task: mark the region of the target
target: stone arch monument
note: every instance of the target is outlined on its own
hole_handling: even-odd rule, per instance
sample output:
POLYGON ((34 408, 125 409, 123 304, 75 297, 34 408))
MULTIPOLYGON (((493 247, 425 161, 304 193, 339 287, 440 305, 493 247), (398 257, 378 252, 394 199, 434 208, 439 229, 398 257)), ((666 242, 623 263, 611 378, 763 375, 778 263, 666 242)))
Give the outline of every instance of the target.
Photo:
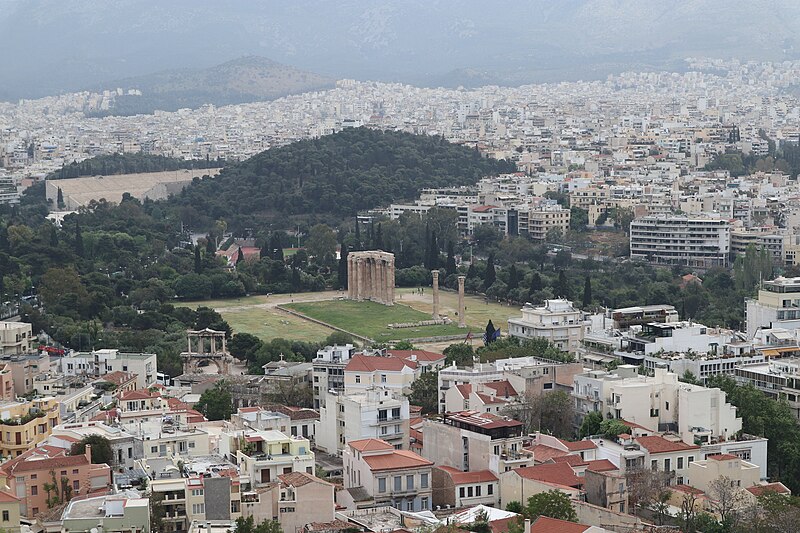
POLYGON ((181 353, 185 374, 198 372, 202 362, 213 363, 217 368, 219 374, 229 374, 229 368, 232 358, 227 350, 225 332, 206 328, 202 330, 187 330, 187 337, 188 351, 181 353))
POLYGON ((360 252, 350 252, 347 257, 348 287, 348 298, 354 300, 369 300, 390 306, 394 304, 395 288, 395 273, 394 254, 381 251, 362 251, 360 252))

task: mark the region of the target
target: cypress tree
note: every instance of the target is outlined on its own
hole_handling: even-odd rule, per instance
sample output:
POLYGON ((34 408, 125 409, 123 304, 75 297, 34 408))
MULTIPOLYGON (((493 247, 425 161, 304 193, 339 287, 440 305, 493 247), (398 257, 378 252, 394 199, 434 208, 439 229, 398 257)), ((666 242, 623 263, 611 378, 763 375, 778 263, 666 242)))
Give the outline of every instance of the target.
POLYGON ((8 237, 8 231, 6 226, 0 224, 0 252, 8 252, 10 248, 8 237))
POLYGON ((83 243, 81 230, 80 225, 78 220, 76 218, 75 235, 75 239, 74 244, 75 248, 75 252, 79 257, 83 257, 84 253, 84 247, 83 243))
POLYGON ((429 269, 432 270, 438 269, 439 265, 439 253, 436 233, 432 231, 431 238, 430 248, 429 255, 429 269))
POLYGON ((347 261, 349 253, 345 247, 341 247, 340 258, 338 268, 338 276, 339 288, 343 290, 348 288, 348 274, 347 261))
POLYGON ((200 250, 199 246, 194 246, 194 272, 198 274, 202 272, 202 264, 200 250))
POLYGON ((270 240, 270 257, 275 260, 283 261, 284 257, 281 237, 278 231, 271 233, 270 240))
POLYGON ((216 248, 215 243, 213 238, 210 234, 206 236, 206 252, 208 256, 212 257, 214 256, 216 252, 216 248))
POLYGON ((293 292, 297 292, 300 288, 301 282, 300 272, 298 268, 292 267, 291 278, 291 284, 293 292))
POLYGON ((60 186, 57 190, 57 204, 58 208, 62 209, 63 208, 65 204, 64 203, 63 192, 60 186))
POLYGON ((50 227, 50 246, 53 247, 57 247, 58 245, 58 237, 57 230, 55 226, 50 227))
POLYGON ((591 278, 587 275, 585 279, 583 295, 583 299, 582 302, 584 307, 588 307, 591 303, 592 299, 592 293, 591 278))
POLYGON ((519 285, 518 272, 515 265, 512 264, 509 269, 509 278, 508 282, 507 287, 509 291, 516 289, 519 285))
POLYGON ((446 274, 447 276, 452 275, 457 273, 457 268, 454 256, 454 246, 452 241, 449 241, 447 247, 447 257, 445 266, 446 274))
POLYGON ((566 276, 565 270, 560 270, 557 282, 554 288, 556 293, 556 297, 566 299, 570 299, 570 294, 568 282, 566 276))
POLYGON ((485 290, 492 286, 496 280, 496 272, 494 262, 494 254, 490 253, 487 261, 487 265, 485 274, 484 279, 484 288, 485 290))
POLYGON ((360 225, 358 220, 356 216, 355 225, 355 237, 354 250, 361 250, 361 244, 360 225))
MULTIPOLYGON (((244 260, 244 255, 241 247, 239 247, 237 254, 236 262, 235 264, 237 265, 244 260)), ((197 256, 199 256, 199 249, 198 252, 197 256)))
POLYGON ((382 250, 384 249, 382 233, 382 224, 378 223, 375 236, 375 248, 378 250, 382 250))
POLYGON ((530 285, 529 292, 529 297, 533 295, 534 293, 543 290, 543 285, 542 280, 540 274, 537 272, 533 272, 530 285))
POLYGON ((485 346, 495 341, 494 336, 496 330, 491 320, 489 320, 485 329, 485 346))
POLYGON ((477 273, 474 264, 474 262, 471 262, 466 274, 466 278, 468 279, 477 277, 477 273))

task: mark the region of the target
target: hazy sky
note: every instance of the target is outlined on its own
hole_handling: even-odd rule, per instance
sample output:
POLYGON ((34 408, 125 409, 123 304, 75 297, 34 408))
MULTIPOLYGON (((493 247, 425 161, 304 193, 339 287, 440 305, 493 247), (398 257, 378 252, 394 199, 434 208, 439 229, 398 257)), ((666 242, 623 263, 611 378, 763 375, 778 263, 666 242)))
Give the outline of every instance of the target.
POLYGON ((509 84, 596 77, 626 69, 679 68, 682 57, 693 56, 775 60, 797 58, 800 47, 800 3, 795 0, 730 1, 726 0, 602 0, 456 1, 302 0, 280 1, 168 0, 0 0, 0 97, 32 96, 90 87, 125 77, 174 68, 208 66, 245 55, 257 55, 337 78, 397 80, 418 84, 498 83, 509 84))

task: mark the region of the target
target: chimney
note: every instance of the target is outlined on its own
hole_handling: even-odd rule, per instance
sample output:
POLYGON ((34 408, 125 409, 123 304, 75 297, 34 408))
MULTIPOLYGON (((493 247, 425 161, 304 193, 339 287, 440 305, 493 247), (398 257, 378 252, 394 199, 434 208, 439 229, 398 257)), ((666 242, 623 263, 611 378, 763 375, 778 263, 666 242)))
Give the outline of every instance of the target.
POLYGON ((525 519, 524 524, 524 533, 530 533, 531 531, 531 520, 529 519, 525 519))
POLYGON ((91 444, 86 443, 88 444, 85 445, 85 455, 89 463, 91 464, 91 444))

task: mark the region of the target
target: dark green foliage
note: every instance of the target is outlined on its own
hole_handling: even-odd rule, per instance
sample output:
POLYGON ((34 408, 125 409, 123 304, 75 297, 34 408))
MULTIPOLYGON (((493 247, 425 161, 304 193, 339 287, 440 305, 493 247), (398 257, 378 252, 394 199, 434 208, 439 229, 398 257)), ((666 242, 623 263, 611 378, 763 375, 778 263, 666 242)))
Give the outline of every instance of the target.
POLYGON ((496 271, 494 263, 494 255, 493 253, 488 256, 486 270, 484 276, 484 289, 488 289, 490 287, 495 283, 496 279, 496 271))
POLYGON ((194 405, 194 408, 203 414, 209 421, 220 420, 229 420, 233 410, 232 398, 229 386, 223 381, 218 381, 213 387, 207 390, 202 394, 198 403, 194 405))
POLYGON ((430 414, 438 412, 438 372, 429 371, 424 373, 412 383, 411 390, 409 397, 409 402, 414 405, 422 407, 423 414, 430 414))
POLYGON ((253 516, 249 516, 247 517, 240 517, 236 519, 235 524, 234 533, 284 533, 279 522, 275 520, 266 520, 257 525, 255 524, 253 516))
POLYGON ((227 166, 218 177, 197 181, 183 191, 174 203, 193 208, 199 215, 196 227, 208 227, 214 220, 225 218, 234 232, 241 228, 261 226, 267 222, 286 223, 286 217, 315 215, 342 218, 355 216, 356 211, 414 198, 422 188, 473 184, 486 175, 514 171, 513 164, 481 157, 474 150, 454 145, 435 137, 419 136, 397 132, 383 132, 362 128, 354 128, 317 139, 301 141, 285 147, 269 150, 240 163, 227 166))
POLYGON ((601 432, 601 426, 604 420, 601 412, 596 411, 592 411, 585 416, 579 430, 579 437, 584 438, 588 436, 600 434, 601 432))
POLYGON ((454 363, 460 367, 467 366, 471 366, 473 362, 474 352, 472 346, 464 342, 456 344, 453 344, 447 347, 443 352, 446 358, 446 362, 448 365, 454 363))
POLYGON ((194 272, 198 274, 202 273, 202 264, 200 250, 199 246, 194 246, 194 272))
POLYGON ((81 455, 85 453, 87 444, 91 446, 91 460, 92 464, 102 464, 113 465, 114 462, 113 451, 109 440, 100 435, 90 435, 73 444, 70 451, 71 456, 81 455))
POLYGON ((585 279, 584 286, 582 302, 584 308, 590 306, 592 301, 592 293, 591 278, 587 275, 585 279))
MULTIPOLYGON (((71 178, 83 176, 91 176, 155 172, 185 169, 192 169, 215 168, 223 166, 224 161, 214 160, 190 160, 140 153, 126 153, 122 154, 102 155, 79 162, 74 162, 48 175, 47 180, 71 178)), ((63 196, 59 194, 60 203, 63 204, 63 196)))
POLYGON ((445 269, 447 277, 448 276, 457 274, 457 268, 455 260, 454 248, 453 241, 448 241, 447 248, 447 256, 445 264, 445 269))

